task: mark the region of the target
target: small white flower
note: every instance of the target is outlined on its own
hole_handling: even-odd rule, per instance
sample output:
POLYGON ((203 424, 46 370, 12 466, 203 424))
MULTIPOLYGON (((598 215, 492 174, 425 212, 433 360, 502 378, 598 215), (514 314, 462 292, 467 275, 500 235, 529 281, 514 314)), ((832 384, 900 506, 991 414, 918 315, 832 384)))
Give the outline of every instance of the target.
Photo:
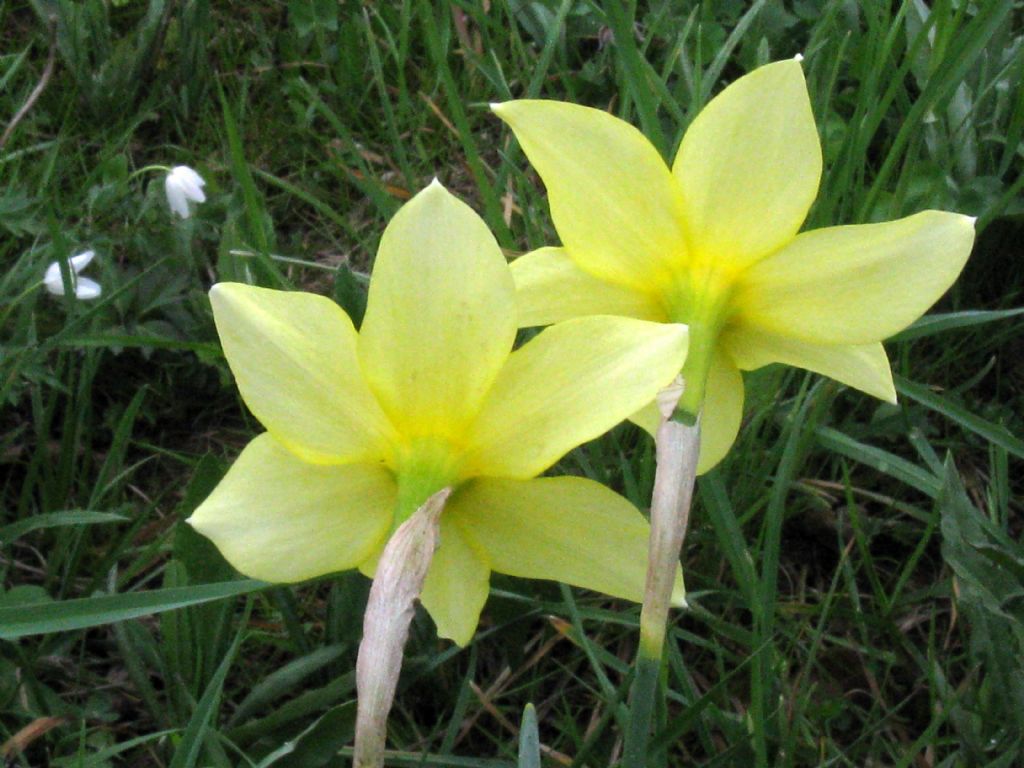
MULTIPOLYGON (((79 299, 87 300, 98 298, 101 294, 102 290, 100 285, 91 279, 78 276, 80 272, 92 261, 95 255, 94 251, 90 250, 74 256, 68 260, 71 280, 75 295, 79 299)), ((47 268, 43 281, 48 292, 54 295, 64 295, 65 291, 59 262, 53 262, 47 268)))
POLYGON ((165 190, 171 210, 182 218, 187 218, 191 215, 188 204, 189 200, 200 204, 205 201, 206 197, 202 189, 206 181, 194 170, 187 166, 175 166, 168 174, 165 180, 165 190))

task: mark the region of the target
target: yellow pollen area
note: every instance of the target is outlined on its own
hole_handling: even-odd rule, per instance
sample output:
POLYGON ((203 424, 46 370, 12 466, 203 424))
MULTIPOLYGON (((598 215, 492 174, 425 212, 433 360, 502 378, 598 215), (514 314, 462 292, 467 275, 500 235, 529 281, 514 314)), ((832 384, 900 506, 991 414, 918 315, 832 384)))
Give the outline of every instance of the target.
POLYGON ((394 528, 407 519, 432 495, 443 488, 456 486, 463 480, 461 462, 461 450, 448 439, 436 436, 419 436, 405 440, 396 447, 392 467, 398 487, 398 499, 395 513, 394 528))

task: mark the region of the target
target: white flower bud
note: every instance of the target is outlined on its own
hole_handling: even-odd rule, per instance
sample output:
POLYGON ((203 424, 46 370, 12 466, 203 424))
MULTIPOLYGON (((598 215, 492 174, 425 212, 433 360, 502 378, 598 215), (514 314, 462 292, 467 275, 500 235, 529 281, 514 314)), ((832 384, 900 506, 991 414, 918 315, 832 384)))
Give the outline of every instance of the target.
POLYGON ((175 166, 165 178, 165 190, 171 210, 182 218, 187 218, 191 215, 188 202, 202 203, 207 199, 202 189, 206 182, 196 171, 187 166, 175 166))

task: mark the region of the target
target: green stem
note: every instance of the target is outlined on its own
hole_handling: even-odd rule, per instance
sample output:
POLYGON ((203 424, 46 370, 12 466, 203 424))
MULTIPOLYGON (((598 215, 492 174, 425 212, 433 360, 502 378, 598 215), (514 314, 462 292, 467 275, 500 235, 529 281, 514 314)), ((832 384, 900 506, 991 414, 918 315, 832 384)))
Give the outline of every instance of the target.
POLYGON ((693 424, 703 404, 708 373, 711 366, 718 335, 718 329, 691 321, 689 329, 689 346, 681 374, 685 385, 677 403, 674 418, 686 424, 693 424))
POLYGON ((160 165, 149 165, 138 169, 131 173, 128 178, 129 181, 147 172, 158 171, 166 173, 170 173, 172 169, 168 166, 160 165))
POLYGON ((661 665, 660 657, 654 658, 645 655, 641 652, 635 663, 635 674, 631 690, 631 703, 623 756, 623 768, 645 768, 651 723, 653 719, 655 702, 658 694, 661 665))
POLYGON ((681 423, 672 419, 679 396, 658 398, 663 418, 656 437, 656 474, 651 506, 651 528, 646 589, 641 613, 639 650, 635 665, 636 674, 631 692, 630 719, 624 750, 623 768, 645 768, 655 704, 663 693, 658 683, 676 571, 689 520, 689 513, 696 476, 700 431, 699 404, 692 424, 681 423))

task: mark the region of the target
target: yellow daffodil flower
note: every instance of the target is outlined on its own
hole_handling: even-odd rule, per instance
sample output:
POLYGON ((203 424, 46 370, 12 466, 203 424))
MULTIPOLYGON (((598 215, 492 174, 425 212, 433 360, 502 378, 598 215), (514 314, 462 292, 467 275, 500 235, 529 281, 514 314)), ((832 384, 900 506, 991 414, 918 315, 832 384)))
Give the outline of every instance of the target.
MULTIPOLYGON (((210 291, 217 329, 243 399, 267 431, 250 442, 219 486, 190 518, 191 525, 212 539, 238 571, 273 582, 294 582, 356 566, 371 575, 390 534, 436 491, 453 488, 440 517, 440 541, 420 596, 442 635, 464 645, 471 638, 487 594, 490 571, 560 581, 639 601, 643 595, 648 524, 628 501, 593 481, 576 477, 536 478, 570 449, 601 434, 646 403, 675 376, 688 344, 686 328, 619 317, 584 317, 550 328, 512 352, 517 325, 513 279, 501 251, 483 221, 436 182, 404 206, 383 233, 371 282, 365 319, 358 333, 345 313, 329 299, 308 293, 275 291, 238 284, 218 284, 210 291)), ((682 599, 681 574, 677 571, 676 599, 682 599)))
MULTIPOLYGON (((797 234, 817 193, 822 166, 819 140, 800 63, 794 60, 767 64, 734 82, 704 108, 686 132, 671 169, 638 130, 603 111, 555 101, 518 100, 491 107, 510 126, 547 188, 551 214, 563 247, 538 249, 512 262, 522 326, 543 325, 590 314, 611 314, 690 325, 690 343, 686 361, 678 360, 686 387, 679 408, 692 415, 701 412, 700 473, 724 458, 741 425, 744 389, 740 372, 779 362, 818 372, 879 398, 895 402, 895 389, 882 340, 911 324, 947 290, 962 269, 974 239, 972 217, 930 210, 892 222, 825 228, 797 234)), ((633 418, 653 434, 659 421, 653 404, 633 418)))

